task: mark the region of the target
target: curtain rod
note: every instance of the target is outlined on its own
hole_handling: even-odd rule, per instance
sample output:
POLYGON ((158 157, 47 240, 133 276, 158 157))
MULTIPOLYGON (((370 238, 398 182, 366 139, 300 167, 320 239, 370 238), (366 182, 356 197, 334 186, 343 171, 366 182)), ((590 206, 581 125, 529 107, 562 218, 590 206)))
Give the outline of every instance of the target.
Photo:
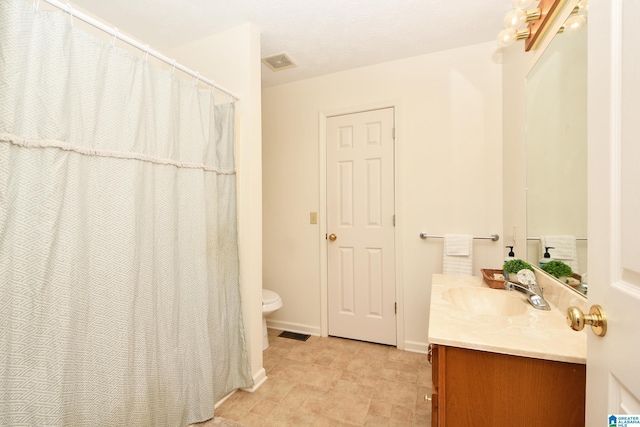
MULTIPOLYGON (((73 9, 69 3, 65 4, 57 0, 43 0, 47 3, 69 14, 72 18, 77 18, 86 23, 114 37, 114 41, 118 39, 138 49, 148 55, 150 55, 189 75, 206 84, 230 96, 235 100, 241 99, 232 92, 219 85, 212 80, 202 77, 199 72, 195 72, 181 64, 176 63, 175 59, 171 59, 154 50, 149 49, 149 45, 145 45, 125 35, 118 32, 117 28, 112 28, 101 22, 77 10, 73 9)), ((36 0, 36 11, 39 0, 36 0)))

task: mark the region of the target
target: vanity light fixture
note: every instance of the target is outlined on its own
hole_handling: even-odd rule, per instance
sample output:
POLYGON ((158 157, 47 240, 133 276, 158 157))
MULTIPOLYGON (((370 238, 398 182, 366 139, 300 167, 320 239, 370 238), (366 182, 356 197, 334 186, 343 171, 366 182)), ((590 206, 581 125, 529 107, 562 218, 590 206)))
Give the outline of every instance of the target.
POLYGON ((497 42, 499 47, 506 47, 520 40, 525 40, 525 52, 535 48, 545 32, 545 27, 550 24, 566 0, 539 0, 539 2, 532 0, 512 0, 512 4, 514 9, 507 13, 504 19, 504 28, 498 35, 497 42), (538 3, 537 7, 533 9, 527 9, 536 3, 538 3))
POLYGON ((586 25, 588 12, 588 0, 580 0, 573 10, 570 16, 568 17, 563 25, 558 32, 568 31, 569 32, 578 32, 586 25))

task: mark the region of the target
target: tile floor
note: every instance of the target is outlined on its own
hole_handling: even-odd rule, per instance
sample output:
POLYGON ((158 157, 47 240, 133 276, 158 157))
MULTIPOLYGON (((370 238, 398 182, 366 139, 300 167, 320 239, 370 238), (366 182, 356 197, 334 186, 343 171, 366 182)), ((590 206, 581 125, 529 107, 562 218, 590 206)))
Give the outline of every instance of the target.
POLYGON ((270 346, 264 353, 264 365, 269 379, 254 393, 238 391, 216 410, 216 416, 239 422, 249 427, 278 426, 431 426, 431 412, 430 403, 424 401, 424 396, 431 393, 431 368, 425 355, 398 350, 392 347, 344 339, 312 337, 303 342, 277 336, 281 331, 269 329, 270 346))

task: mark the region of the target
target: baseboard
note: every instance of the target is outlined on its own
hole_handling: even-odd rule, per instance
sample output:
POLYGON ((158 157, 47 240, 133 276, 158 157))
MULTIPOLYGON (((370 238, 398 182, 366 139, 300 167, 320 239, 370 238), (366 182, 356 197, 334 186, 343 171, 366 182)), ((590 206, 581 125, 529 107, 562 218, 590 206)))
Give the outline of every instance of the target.
POLYGON ((252 387, 242 388, 241 390, 248 392, 255 392, 267 379, 266 372, 264 368, 261 368, 253 377, 254 381, 254 385, 252 387))
POLYGON ((429 345, 428 343, 418 342, 409 341, 405 341, 404 344, 404 350, 407 351, 418 353, 427 354, 429 345))
POLYGON ((312 326, 289 322, 281 321, 276 320, 267 318, 267 326, 268 328, 305 334, 316 336, 321 336, 321 331, 320 327, 312 326))
POLYGON ((218 401, 215 404, 214 409, 216 409, 221 405, 237 391, 238 390, 233 390, 233 391, 226 395, 218 401))
MULTIPOLYGON (((253 392, 257 390, 267 379, 266 372, 263 367, 258 373, 254 375, 254 385, 251 387, 241 388, 241 390, 249 392, 253 392)), ((221 405, 238 390, 234 390, 226 395, 218 401, 215 404, 214 408, 217 409, 221 405)))

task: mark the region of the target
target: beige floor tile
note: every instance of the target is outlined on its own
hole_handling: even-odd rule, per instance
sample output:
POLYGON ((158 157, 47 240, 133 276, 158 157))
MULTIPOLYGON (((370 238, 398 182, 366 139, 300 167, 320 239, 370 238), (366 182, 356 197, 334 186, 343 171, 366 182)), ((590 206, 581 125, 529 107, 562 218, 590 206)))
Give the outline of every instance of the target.
POLYGON ((284 406, 289 408, 296 409, 300 408, 305 401, 309 396, 309 392, 307 386, 302 384, 296 384, 284 398, 280 403, 281 406, 284 406))
POLYGON ((371 399, 366 397, 342 392, 333 392, 330 398, 325 401, 323 408, 324 414, 339 421, 359 425, 363 425, 366 417, 371 399))
POLYGON ((356 357, 350 361, 345 369, 349 371, 365 375, 370 375, 378 372, 385 368, 385 361, 378 359, 370 359, 363 357, 356 357))
POLYGON ((358 383, 362 385, 376 387, 380 378, 380 376, 376 374, 371 373, 364 375, 362 375, 358 383))
POLYGON ((415 408, 411 408, 397 405, 393 405, 391 412, 390 418, 399 421, 403 421, 407 423, 407 425, 411 425, 413 423, 415 412, 415 408))
POLYGON ((344 370, 349 364, 352 358, 352 356, 351 355, 339 354, 340 355, 336 355, 329 366, 333 368, 338 369, 344 370))
POLYGON ((336 386, 342 374, 341 370, 333 368, 320 365, 313 365, 313 369, 310 370, 307 374, 306 383, 317 387, 326 390, 331 389, 336 386))
POLYGON ((369 413, 376 415, 387 417, 390 417, 393 405, 387 402, 372 399, 370 403, 369 409, 369 413))
POLYGON ((251 412, 244 415, 235 421, 239 422, 248 427, 273 427, 273 424, 270 424, 265 416, 257 414, 251 412))
POLYGON ((275 425, 285 427, 300 427, 311 426, 317 416, 313 414, 303 411, 279 406, 267 417, 267 421, 271 422, 275 425))
POLYGON ((322 416, 318 416, 311 425, 313 427, 335 427, 339 425, 339 422, 336 420, 328 417, 322 416))
POLYGON ((423 366, 428 365, 427 355, 394 349, 394 350, 389 353, 389 360, 396 361, 408 364, 419 366, 423 366))
POLYGON ((341 376, 340 379, 342 380, 349 381, 355 383, 359 383, 363 375, 355 372, 347 371, 343 371, 341 376))
POLYGON ((268 400, 260 399, 253 407, 250 411, 252 413, 263 416, 269 415, 273 411, 277 405, 276 403, 268 400))
POLYGON ((324 411, 324 405, 327 399, 319 399, 315 397, 307 397, 299 409, 318 415, 323 415, 324 411))
POLYGON ((291 382, 284 379, 278 378, 270 378, 257 390, 253 393, 256 397, 272 401, 277 403, 281 402, 284 398, 291 390, 295 384, 291 382))
POLYGON ((370 427, 388 427, 389 425, 390 419, 386 417, 381 416, 368 413, 365 418, 365 420, 364 425, 370 427))
POLYGON ((354 354, 358 357, 373 358, 377 359, 386 360, 389 358, 390 349, 392 349, 392 347, 382 345, 367 343, 361 343, 354 354))
POLYGON ((386 346, 338 338, 311 337, 305 342, 278 337, 280 331, 269 329, 270 346, 263 354, 263 363, 269 379, 254 393, 239 391, 234 394, 216 410, 216 415, 241 423, 248 427, 309 426, 351 427, 356 426, 430 426, 431 409, 429 403, 424 401, 424 394, 431 394, 431 368, 424 355, 410 353, 386 346))
POLYGON ((316 358, 314 363, 325 366, 331 366, 336 357, 336 355, 332 352, 328 350, 324 350, 320 352, 320 353, 316 358))
POLYGON ((397 405, 414 408, 416 404, 418 389, 415 384, 409 384, 381 379, 378 383, 374 399, 386 401, 395 405, 397 405))
POLYGON ((429 369, 421 368, 418 373, 417 383, 418 385, 431 387, 432 385, 432 376, 431 367, 427 368, 429 369))
POLYGON ((237 392, 238 396, 233 405, 236 408, 248 412, 252 410, 254 406, 262 400, 258 396, 253 393, 244 392, 244 391, 237 392))
POLYGON ((332 389, 336 392, 340 392, 354 394, 366 397, 371 398, 375 395, 376 391, 374 387, 362 385, 351 381, 339 380, 335 387, 332 389))

